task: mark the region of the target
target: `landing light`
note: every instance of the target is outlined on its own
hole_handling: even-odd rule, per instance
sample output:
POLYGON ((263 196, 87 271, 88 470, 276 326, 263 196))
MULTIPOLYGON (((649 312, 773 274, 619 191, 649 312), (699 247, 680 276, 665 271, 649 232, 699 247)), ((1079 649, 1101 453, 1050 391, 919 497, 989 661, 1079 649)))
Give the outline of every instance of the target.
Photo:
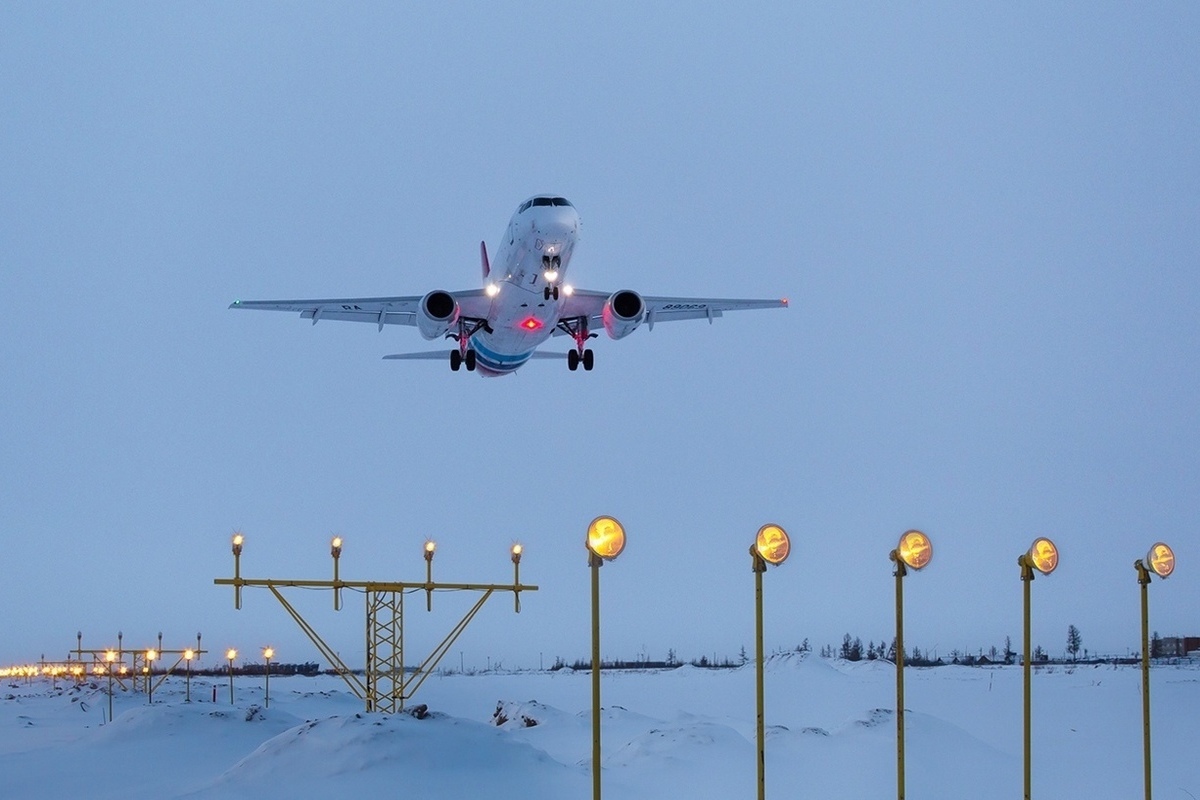
POLYGON ((546 281, 551 282, 556 281, 559 276, 557 270, 549 270, 544 273, 544 277, 546 281))
POLYGON ((494 297, 499 294, 500 288, 497 284, 493 283, 489 283, 485 289, 485 292, 488 297, 494 297))
POLYGON ((562 293, 568 296, 573 295, 574 291, 573 287, 569 285, 564 285, 561 289, 562 293))

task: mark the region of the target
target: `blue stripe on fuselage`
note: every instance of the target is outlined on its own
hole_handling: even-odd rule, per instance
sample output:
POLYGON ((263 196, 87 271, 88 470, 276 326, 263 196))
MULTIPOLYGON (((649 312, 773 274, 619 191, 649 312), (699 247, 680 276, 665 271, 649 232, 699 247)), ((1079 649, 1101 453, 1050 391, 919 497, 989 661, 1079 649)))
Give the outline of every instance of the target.
POLYGON ((471 346, 476 352, 477 363, 494 372, 501 373, 514 371, 529 360, 533 351, 515 355, 501 354, 487 347, 482 341, 480 337, 472 337, 471 346))

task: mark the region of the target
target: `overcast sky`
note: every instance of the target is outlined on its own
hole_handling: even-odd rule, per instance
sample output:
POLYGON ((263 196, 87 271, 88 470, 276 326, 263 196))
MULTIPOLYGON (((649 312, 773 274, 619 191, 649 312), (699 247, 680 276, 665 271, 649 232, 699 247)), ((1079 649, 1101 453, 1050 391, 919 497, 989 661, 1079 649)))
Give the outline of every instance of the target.
MULTIPOLYGON (((319 656, 268 592, 247 590, 242 612, 212 579, 232 574, 229 535, 245 531, 244 576, 317 579, 329 576, 328 538, 344 535, 344 579, 423 580, 422 542, 438 539, 435 577, 447 581, 509 581, 511 542, 525 543, 522 578, 541 587, 514 616, 509 598, 495 597, 454 649, 451 662, 528 666, 589 656, 585 526, 596 514, 615 514, 629 530, 626 554, 602 570, 605 657, 732 655, 753 642, 753 582, 747 550, 759 525, 777 521, 793 534, 793 558, 766 576, 768 649, 893 636, 890 548, 910 526, 931 535, 934 563, 906 581, 908 642, 926 648, 975 650, 1021 637, 1018 556, 1040 534, 1060 543, 1060 571, 1034 583, 1035 642, 1059 654, 1074 623, 1091 651, 1126 653, 1139 639, 1135 560, 1160 538, 1177 549, 1176 576, 1151 586, 1152 626, 1164 634, 1200 634, 1198 378, 1200 211, 1200 9, 1194 4, 812 4, 473 4, 2 4, 0 11, 0 352, 3 453, 0 463, 0 662, 64 656, 82 629, 85 646, 147 645, 158 631, 181 648, 200 630, 210 648, 276 646, 281 661, 319 656), (570 278, 581 288, 681 295, 790 298, 792 307, 597 339, 594 373, 540 361, 503 380, 483 380, 436 362, 383 362, 384 354, 428 348, 415 331, 226 310, 231 300, 412 294, 479 286, 478 241, 493 249, 517 203, 540 191, 571 198, 584 223, 570 278)), ((293 600, 348 662, 363 662, 362 597, 334 616, 328 594, 300 594, 293 600)), ((423 655, 457 622, 470 600, 450 595, 408 605, 409 651, 423 655)))

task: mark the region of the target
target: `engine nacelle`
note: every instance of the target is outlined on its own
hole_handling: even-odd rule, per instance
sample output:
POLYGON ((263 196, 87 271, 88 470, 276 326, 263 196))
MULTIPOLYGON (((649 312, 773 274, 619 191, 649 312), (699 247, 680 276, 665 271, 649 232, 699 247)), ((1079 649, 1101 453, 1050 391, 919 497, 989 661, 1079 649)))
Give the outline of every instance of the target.
POLYGON ((621 290, 610 296, 605 302, 602 312, 602 322, 609 337, 615 340, 620 339, 630 334, 644 321, 646 314, 646 307, 641 295, 631 290, 621 290))
POLYGON ((420 301, 416 315, 417 326, 420 333, 427 340, 437 339, 446 335, 459 321, 460 309, 456 299, 446 291, 436 290, 425 295, 420 301))

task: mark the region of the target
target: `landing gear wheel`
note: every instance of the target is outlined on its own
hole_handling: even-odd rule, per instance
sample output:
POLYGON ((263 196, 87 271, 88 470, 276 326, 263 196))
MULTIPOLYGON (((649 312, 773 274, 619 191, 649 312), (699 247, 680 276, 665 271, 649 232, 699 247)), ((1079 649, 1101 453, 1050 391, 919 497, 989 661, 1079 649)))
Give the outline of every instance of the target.
POLYGON ((554 300, 559 300, 559 286, 554 286, 551 293, 554 300))
POLYGON ((460 368, 463 362, 462 354, 457 350, 452 350, 450 353, 450 367, 452 371, 459 371, 460 368))
POLYGON ((590 349, 586 349, 583 354, 582 361, 585 371, 592 371, 594 364, 594 352, 590 349))
POLYGON ((476 368, 477 358, 476 353, 473 349, 469 349, 466 353, 464 361, 465 361, 466 369, 473 372, 476 368))
POLYGON ((577 371, 580 361, 580 356, 577 350, 570 350, 567 354, 568 367, 570 371, 577 371))
MULTIPOLYGON (((544 289, 544 300, 549 300, 551 296, 552 291, 550 286, 546 286, 544 289)), ((557 300, 557 295, 555 291, 556 298, 557 300)))

